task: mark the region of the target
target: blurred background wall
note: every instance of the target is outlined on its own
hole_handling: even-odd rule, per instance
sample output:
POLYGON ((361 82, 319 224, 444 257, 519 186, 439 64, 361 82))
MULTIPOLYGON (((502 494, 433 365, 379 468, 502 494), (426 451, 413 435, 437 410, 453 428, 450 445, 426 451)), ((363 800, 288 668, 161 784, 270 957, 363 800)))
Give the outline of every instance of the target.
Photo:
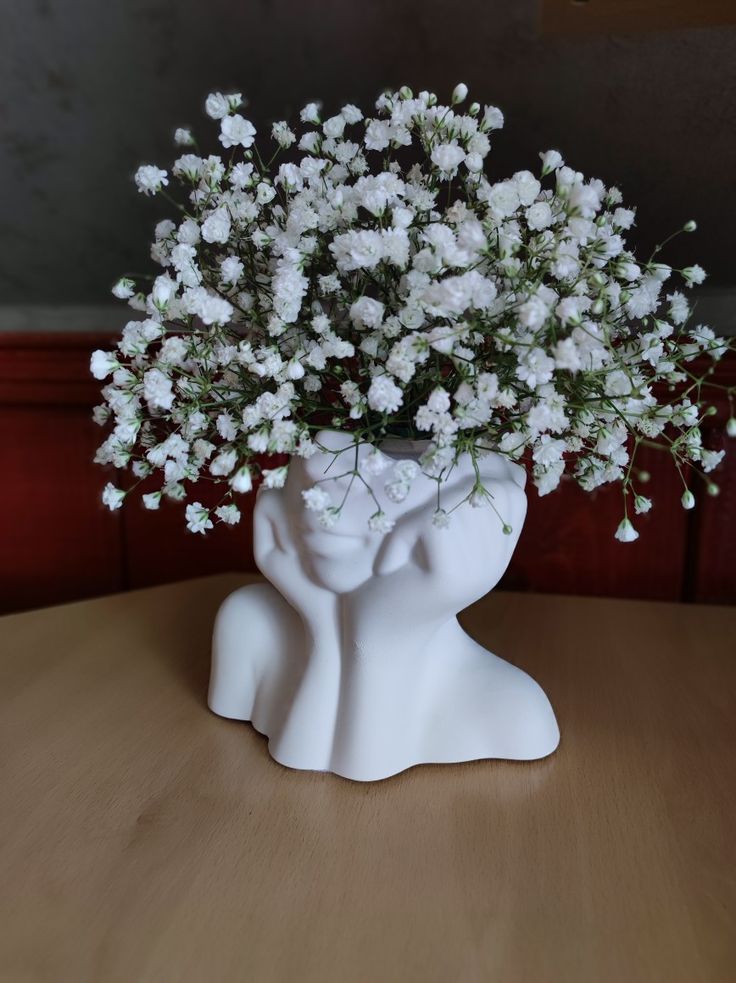
MULTIPOLYGON (((90 350, 111 345, 111 332, 130 318, 130 310, 112 298, 109 289, 121 274, 152 271, 148 249, 153 226, 166 212, 165 202, 139 197, 130 178, 140 162, 172 164, 174 127, 191 124, 204 146, 217 152, 216 128, 202 113, 209 90, 242 91, 250 103, 247 114, 259 126, 294 115, 308 99, 323 99, 330 114, 347 100, 368 106, 385 86, 435 89, 445 99, 461 79, 477 100, 500 105, 508 120, 489 157, 493 177, 537 165, 539 151, 557 147, 571 165, 621 187, 627 204, 638 204, 637 244, 644 252, 693 217, 699 231, 674 243, 665 258, 678 265, 699 261, 710 273, 697 315, 723 332, 736 332, 733 221, 736 198, 736 0, 169 0, 0 0, 0 552, 0 613, 223 570, 252 568, 248 520, 234 530, 221 525, 205 538, 186 533, 181 508, 169 506, 154 514, 133 506, 111 514, 100 505, 100 489, 112 476, 91 463, 101 434, 89 419, 100 390, 88 372, 90 350)), ((655 511, 639 520, 641 540, 625 547, 611 537, 620 517, 620 491, 608 488, 588 496, 569 484, 542 501, 530 493, 528 520, 505 584, 517 589, 736 603, 736 452, 714 476, 722 488, 718 500, 702 495, 697 509, 685 513, 667 463, 647 451, 655 511)), ((715 417, 709 417, 705 440, 713 447, 725 446, 724 423, 731 410, 721 389, 715 417)), ((736 386, 736 367, 731 361, 718 370, 721 385, 736 386)))
POLYGON ((736 143, 733 137, 736 82, 736 28, 720 22, 736 18, 736 2, 648 0, 550 0, 201 0, 3 0, 0 45, 0 172, 2 176, 0 303, 106 303, 117 275, 145 266, 150 229, 160 207, 138 197, 129 179, 140 161, 171 162, 174 126, 188 123, 215 145, 216 131, 202 115, 203 97, 214 88, 243 91, 256 125, 297 112, 308 98, 322 98, 331 112, 345 100, 369 104, 384 87, 406 83, 447 95, 460 79, 468 83, 474 98, 501 106, 508 123, 496 139, 490 165, 500 174, 536 164, 538 151, 558 147, 573 166, 622 187, 627 202, 639 204, 639 240, 648 247, 689 218, 697 219, 700 231, 670 253, 674 261, 697 259, 709 270, 711 286, 728 286, 735 280, 732 230, 724 215, 734 210, 736 143), (677 27, 690 20, 715 26, 677 27), (615 15, 596 20, 599 8, 615 15))

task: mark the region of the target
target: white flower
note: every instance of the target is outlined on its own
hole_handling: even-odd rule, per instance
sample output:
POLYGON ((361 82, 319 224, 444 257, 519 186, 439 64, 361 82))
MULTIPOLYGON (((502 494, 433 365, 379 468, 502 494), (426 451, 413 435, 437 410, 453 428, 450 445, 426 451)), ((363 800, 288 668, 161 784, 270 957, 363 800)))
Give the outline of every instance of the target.
POLYGON ((135 182, 139 192, 150 196, 160 191, 162 187, 168 185, 168 176, 166 171, 153 165, 143 165, 136 170, 135 178, 135 182))
POLYGON ((211 462, 209 468, 210 473, 214 476, 227 476, 231 474, 237 462, 238 455, 236 450, 231 448, 225 451, 221 451, 211 462))
POLYGON ((464 160, 464 163, 468 170, 473 173, 478 173, 483 170, 483 159, 480 154, 471 152, 467 154, 464 160))
POLYGON ((296 141, 296 136, 285 121, 278 121, 273 124, 272 129, 272 137, 280 146, 285 149, 292 145, 296 141))
POLYGON ((690 312, 688 303, 684 295, 675 290, 672 294, 667 295, 667 299, 669 303, 669 315, 673 322, 678 325, 684 324, 688 319, 690 312))
POLYGON ((649 512, 652 506, 652 500, 644 496, 637 495, 634 500, 635 513, 642 514, 649 512))
POLYGON ((402 480, 394 480, 385 483, 384 490, 387 497, 391 502, 398 504, 405 500, 408 495, 410 490, 410 486, 409 482, 402 480))
POLYGON ((341 109, 341 113, 347 124, 353 124, 357 123, 363 119, 363 113, 359 108, 351 104, 347 104, 341 109))
POLYGON ((279 489, 284 487, 288 473, 288 466, 283 466, 273 469, 265 469, 262 471, 263 481, 263 487, 270 489, 279 489))
POLYGON ((229 177, 229 181, 234 188, 241 190, 250 187, 254 182, 254 166, 250 163, 240 162, 232 168, 229 177))
POLYGON ((383 256, 384 249, 382 236, 379 232, 371 230, 352 231, 336 236, 329 247, 335 258, 336 264, 339 270, 352 271, 363 268, 372 269, 379 263, 383 256))
POLYGON ((449 527, 450 523, 450 515, 445 510, 440 508, 433 513, 432 524, 439 529, 445 529, 449 527))
POLYGON ((386 375, 381 375, 373 378, 368 391, 367 398, 370 408, 380 413, 395 413, 402 404, 403 396, 401 389, 386 375))
POLYGON ((514 181, 507 180, 498 182, 489 189, 486 195, 489 206, 499 218, 509 217, 514 214, 519 207, 520 203, 518 189, 514 181))
POLYGON ((176 160, 172 168, 172 173, 177 177, 185 176, 191 182, 197 181, 202 173, 204 163, 201 157, 193 154, 185 154, 176 160))
POLYGON ((430 395, 427 401, 427 407, 434 413, 443 413, 448 411, 450 407, 450 397, 446 390, 441 387, 437 387, 430 395))
POLYGON ((389 458, 381 452, 378 448, 374 448, 365 458, 362 464, 362 468, 365 473, 371 476, 377 476, 384 472, 388 467, 390 463, 389 458))
POLYGON ((721 462, 725 455, 725 450, 716 451, 708 449, 702 449, 701 460, 704 473, 709 473, 717 467, 721 462))
POLYGON ((631 228, 635 220, 635 210, 618 207, 614 210, 613 217, 613 223, 617 228, 627 229, 631 228))
POLYGON ((540 154, 543 169, 542 172, 545 175, 563 166, 564 162, 561 154, 555 150, 549 150, 540 154))
POLYGON ((683 277, 688 285, 698 285, 703 283, 706 277, 705 270, 700 266, 698 264, 685 268, 681 271, 683 277))
POLYGON ((368 526, 371 531, 385 534, 391 531, 395 525, 394 520, 390 519, 384 512, 380 511, 370 517, 368 521, 368 526))
POLYGON ((537 202, 529 207, 526 211, 527 224, 531 230, 539 231, 549 227, 553 221, 552 212, 550 206, 547 202, 537 202))
POLYGON ((415 479, 420 472, 420 468, 416 461, 409 459, 396 462, 393 471, 394 478, 398 481, 402 481, 410 483, 415 479))
POLYGON ((346 123, 345 117, 341 115, 337 115, 330 118, 323 123, 322 129, 326 137, 336 139, 342 137, 346 123))
POLYGON ((121 507, 126 493, 116 487, 111 483, 107 483, 102 494, 102 502, 109 510, 113 511, 121 507))
POLYGON ((262 182, 258 184, 256 191, 256 202, 261 205, 266 204, 273 200, 276 195, 276 191, 272 185, 262 182))
POLYGON ((231 228, 231 222, 229 213, 227 207, 223 205, 217 208, 209 214, 202 224, 201 231, 202 238, 209 243, 226 243, 229 239, 231 228))
POLYGON ((208 95, 205 104, 205 110, 208 116, 213 119, 221 119, 229 113, 239 107, 242 103, 242 97, 240 93, 236 93, 225 95, 219 92, 208 95))
POLYGON ((170 410, 174 401, 172 381, 162 372, 155 367, 146 372, 144 378, 143 395, 152 410, 170 410))
POLYGON ((230 486, 233 491, 240 493, 246 493, 252 490, 252 476, 250 468, 245 464, 234 474, 230 480, 230 486))
POLYGON ((302 122, 306 122, 316 124, 320 123, 320 111, 321 105, 317 102, 308 103, 300 112, 300 118, 302 122))
POLYGON ((119 367, 119 363, 117 358, 113 353, 97 350, 92 353, 90 364, 90 370, 95 379, 102 380, 104 379, 119 367))
POLYGON ((554 361, 541 348, 534 348, 524 353, 516 370, 516 375, 519 380, 526 383, 531 389, 550 381, 555 367, 554 361))
POLYGON ((215 509, 215 515, 223 522, 229 525, 237 524, 240 521, 241 515, 240 511, 234 503, 223 505, 215 509))
POLYGON ((195 142, 191 132, 188 128, 176 128, 174 135, 174 141, 177 146, 191 146, 195 142))
POLYGON ((457 168, 464 159, 466 155, 464 150, 458 144, 441 144, 434 148, 431 155, 432 161, 443 174, 451 175, 455 173, 457 168))
POLYGON ((486 106, 484 112, 483 121, 485 128, 490 130, 503 128, 504 123, 504 116, 499 108, 491 106, 486 106))
POLYGON ((468 501, 471 507, 476 509, 486 507, 490 504, 490 496, 486 489, 482 487, 474 488, 468 498, 468 501))
POLYGON ((133 280, 123 277, 116 282, 112 289, 112 292, 115 297, 119 299, 129 299, 135 294, 135 285, 133 280))
POLYGON ((624 518, 620 523, 616 531, 615 538, 622 543, 629 543, 633 542, 639 538, 639 533, 637 532, 628 518, 624 518))
POLYGON ((528 170, 524 170, 515 173, 513 179, 519 199, 520 204, 524 206, 530 206, 535 200, 541 189, 540 181, 528 170))
POLYGON ((222 283, 232 285, 237 283, 243 275, 244 271, 243 263, 235 256, 230 256, 221 261, 220 268, 220 279, 222 283))
POLYGON ((220 141, 225 148, 240 146, 247 148, 253 145, 256 130, 252 123, 238 114, 224 117, 221 122, 220 141))
POLYGON ((309 511, 322 512, 328 508, 331 504, 331 500, 329 494, 317 486, 302 491, 302 498, 305 506, 309 511))
POLYGON ((389 145, 391 138, 391 130, 389 125, 383 121, 375 120, 371 120, 367 126, 364 141, 366 149, 376 151, 381 151, 386 149, 389 145))
POLYGON ((352 304, 350 310, 350 316, 354 323, 365 328, 375 328, 379 326, 383 318, 384 309, 384 304, 364 295, 352 304))
POLYGON ((196 502, 188 504, 185 512, 187 524, 187 527, 191 532, 204 534, 208 530, 213 528, 213 523, 209 516, 209 511, 200 502, 196 502))
POLYGON ((566 450, 566 445, 563 440, 553 439, 549 434, 545 433, 539 439, 533 451, 533 460, 542 467, 547 468, 560 463, 566 450))
POLYGON ((339 517, 339 510, 334 507, 327 508, 318 515, 317 520, 320 526, 325 529, 328 530, 334 527, 339 517))

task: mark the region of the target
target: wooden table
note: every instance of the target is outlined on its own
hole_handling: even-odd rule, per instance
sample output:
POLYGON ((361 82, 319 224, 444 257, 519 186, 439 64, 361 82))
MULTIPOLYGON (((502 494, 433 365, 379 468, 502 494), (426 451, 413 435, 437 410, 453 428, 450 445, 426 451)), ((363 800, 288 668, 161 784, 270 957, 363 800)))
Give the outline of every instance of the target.
POLYGON ((2 734, 0 849, 0 979, 5 983, 231 983, 435 983, 717 983, 736 980, 736 722, 736 609, 514 594, 493 594, 464 615, 469 632, 540 679, 557 710, 564 738, 557 754, 539 763, 480 762, 456 766, 422 766, 378 784, 356 784, 330 775, 287 771, 267 757, 266 742, 247 725, 216 718, 205 707, 210 627, 217 604, 246 576, 224 575, 0 619, 2 734))

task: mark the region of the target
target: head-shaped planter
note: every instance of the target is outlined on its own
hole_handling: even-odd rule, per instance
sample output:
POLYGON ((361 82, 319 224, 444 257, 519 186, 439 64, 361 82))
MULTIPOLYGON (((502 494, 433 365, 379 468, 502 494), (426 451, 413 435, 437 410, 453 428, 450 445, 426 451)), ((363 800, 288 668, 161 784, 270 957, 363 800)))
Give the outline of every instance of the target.
MULTIPOLYGON (((260 491, 254 515, 256 560, 270 584, 242 588, 221 607, 215 630, 210 706, 221 715, 247 720, 268 737, 271 755, 287 766, 330 771, 359 780, 381 779, 418 763, 493 757, 528 759, 546 756, 556 747, 560 733, 546 696, 530 676, 482 648, 458 625, 456 614, 492 589, 505 571, 525 518, 524 469, 492 453, 477 463, 482 483, 492 496, 491 502, 475 509, 465 500, 478 478, 471 458, 461 458, 441 488, 443 509, 453 510, 449 529, 431 523, 437 505, 438 483, 420 472, 402 502, 392 501, 384 490, 393 468, 358 480, 353 473, 371 449, 354 446, 348 435, 322 431, 317 437, 322 449, 308 460, 293 459, 285 488, 260 491), (304 505, 302 493, 317 483, 342 510, 338 521, 328 529, 304 505), (377 510, 377 503, 394 526, 387 532, 372 532, 367 521, 377 510)), ((381 451, 395 461, 419 458, 422 446, 386 442, 381 451)))

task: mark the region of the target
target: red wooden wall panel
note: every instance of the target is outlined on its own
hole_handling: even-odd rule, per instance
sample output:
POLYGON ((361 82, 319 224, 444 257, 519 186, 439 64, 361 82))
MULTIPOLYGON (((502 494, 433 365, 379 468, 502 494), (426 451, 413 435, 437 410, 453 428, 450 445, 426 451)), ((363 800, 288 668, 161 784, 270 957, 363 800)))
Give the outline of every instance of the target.
MULTIPOLYGON (((701 507, 693 513, 693 550, 690 559, 689 579, 693 600, 717 603, 734 603, 736 599, 736 446, 733 453, 727 457, 715 476, 721 491, 717 498, 703 497, 701 507)), ((726 442, 720 432, 709 435, 708 443, 716 450, 726 442)), ((730 440, 730 445, 736 445, 736 441, 730 440)))
POLYGON ((111 515, 97 500, 105 479, 92 473, 88 463, 98 439, 87 413, 72 407, 54 407, 51 415, 48 407, 1 407, 0 412, 0 446, 4 449, 0 496, 0 612, 46 605, 119 590, 123 587, 121 572, 122 545, 120 516, 111 515))
MULTIPOLYGON (((717 497, 711 497, 704 493, 703 484, 693 489, 699 496, 698 508, 691 513, 691 531, 686 572, 686 590, 688 597, 695 601, 714 603, 736 603, 736 439, 727 437, 725 430, 726 420, 734 413, 734 404, 728 400, 725 389, 719 389, 714 404, 717 409, 717 415, 708 419, 704 435, 704 444, 715 450, 726 449, 724 461, 711 476, 720 489, 717 497)), ((736 387, 736 357, 721 363, 717 373, 717 383, 724 387, 736 387)))
MULTIPOLYGON (((90 378, 88 368, 90 350, 110 343, 109 335, 0 335, 0 438, 4 456, 0 484, 0 611, 9 611, 227 570, 253 570, 250 511, 254 496, 242 500, 243 520, 237 527, 219 526, 205 537, 187 532, 181 505, 164 504, 158 512, 147 512, 135 501, 112 515, 99 502, 101 488, 115 473, 106 474, 91 461, 102 432, 90 420, 90 409, 98 399, 99 384, 90 378)), ((621 490, 607 487, 589 496, 570 483, 542 500, 529 488, 529 512, 521 540, 503 584, 507 588, 676 600, 736 602, 736 441, 731 441, 732 455, 713 477, 722 486, 719 499, 710 499, 700 491, 698 509, 687 514, 679 505, 680 488, 667 457, 651 451, 638 462, 653 475, 645 492, 656 501, 652 513, 635 519, 641 537, 635 544, 620 544, 612 537, 621 516, 621 490)), ((729 407, 724 397, 706 438, 713 447, 724 441, 723 428, 729 407)), ((727 386, 736 383, 736 360, 729 361, 718 372, 727 386)), ((200 497, 206 504, 213 489, 205 484, 200 497)))
MULTIPOLYGON (((239 504, 243 517, 238 525, 230 526, 219 523, 205 535, 190 533, 186 528, 183 504, 163 503, 158 511, 147 511, 135 500, 124 507, 123 519, 125 532, 127 581, 131 587, 139 587, 226 571, 255 570, 252 552, 252 526, 251 515, 254 495, 240 498, 239 504)), ((211 500, 211 485, 196 489, 196 496, 192 500, 198 500, 209 506, 216 503, 211 500)))
POLYGON ((111 515, 98 500, 106 477, 90 463, 100 435, 89 416, 97 388, 86 372, 90 347, 96 340, 90 336, 48 337, 14 337, 0 334, 0 445, 3 454, 0 475, 0 611, 4 612, 71 600, 118 590, 124 586, 122 571, 122 527, 119 515, 111 515))
POLYGON ((557 491, 540 499, 531 485, 528 492, 529 510, 522 535, 503 583, 509 589, 669 600, 680 599, 683 588, 688 526, 687 517, 679 502, 681 492, 674 469, 657 451, 641 452, 636 462, 652 474, 651 481, 640 489, 655 502, 652 512, 641 516, 631 516, 640 535, 639 540, 628 545, 614 540, 614 533, 622 517, 622 496, 620 487, 605 487, 587 494, 571 481, 563 483, 557 491))

